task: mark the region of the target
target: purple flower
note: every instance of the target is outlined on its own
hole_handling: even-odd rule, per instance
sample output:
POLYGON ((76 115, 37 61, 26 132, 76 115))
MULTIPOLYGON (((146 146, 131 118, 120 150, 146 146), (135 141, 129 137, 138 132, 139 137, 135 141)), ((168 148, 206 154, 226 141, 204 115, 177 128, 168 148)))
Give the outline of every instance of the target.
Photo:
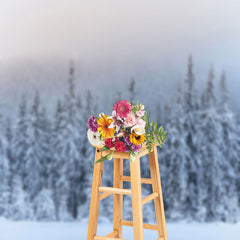
POLYGON ((128 134, 125 138, 125 142, 129 147, 131 145, 130 138, 130 136, 128 134))
POLYGON ((125 150, 123 151, 128 152, 129 152, 129 146, 125 145, 125 150))
POLYGON ((97 123, 96 118, 95 116, 91 116, 88 120, 88 125, 89 129, 93 132, 97 132, 98 127, 99 127, 97 123))
POLYGON ((134 145, 133 143, 132 148, 132 150, 135 152, 139 152, 141 147, 141 145, 134 145))

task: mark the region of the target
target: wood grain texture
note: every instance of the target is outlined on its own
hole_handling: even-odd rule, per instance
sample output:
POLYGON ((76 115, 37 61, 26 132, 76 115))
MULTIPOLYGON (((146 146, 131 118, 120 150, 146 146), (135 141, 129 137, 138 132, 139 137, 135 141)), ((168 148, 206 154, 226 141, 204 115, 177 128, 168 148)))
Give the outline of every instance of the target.
MULTIPOLYGON (((117 233, 116 237, 121 238, 122 238, 122 225, 121 225, 123 205, 123 195, 121 194, 114 194, 113 199, 113 230, 117 232, 117 233)), ((113 187, 116 188, 122 189, 123 187, 123 182, 121 181, 121 177, 123 174, 123 159, 119 159, 115 158, 114 160, 114 164, 113 187)))
POLYGON ((102 192, 114 194, 118 194, 131 195, 131 190, 127 189, 118 188, 106 187, 101 187, 103 186, 99 187, 99 192, 102 192))
POLYGON ((118 233, 115 231, 114 231, 110 233, 105 236, 105 237, 109 237, 110 239, 110 237, 114 238, 117 237, 118 233))
POLYGON ((154 146, 153 150, 149 156, 149 160, 151 176, 153 182, 152 186, 153 190, 153 192, 158 192, 159 194, 160 195, 156 198, 154 198, 154 203, 155 207, 156 217, 158 228, 158 234, 160 239, 163 238, 165 239, 163 240, 167 240, 167 234, 165 218, 164 207, 163 203, 162 192, 160 176, 158 160, 157 152, 157 148, 155 147, 154 146))
MULTIPOLYGON (((158 225, 149 224, 145 223, 143 223, 143 228, 145 229, 152 230, 156 230, 157 232, 158 228, 158 225)), ((133 222, 132 221, 128 221, 124 220, 120 223, 124 226, 134 227, 133 226, 133 222)))
POLYGON ((104 193, 100 194, 100 200, 102 200, 112 195, 112 193, 104 193))
MULTIPOLYGON (((104 151, 102 152, 102 156, 104 156, 112 152, 113 152, 113 158, 124 159, 129 159, 129 153, 127 152, 120 152, 120 153, 116 151, 111 151, 107 150, 109 151, 104 151)), ((139 151, 138 157, 141 157, 147 154, 148 154, 148 149, 147 151, 146 145, 143 145, 140 152, 139 151)), ((103 146, 104 145, 101 145, 97 146, 93 146, 98 150, 100 150, 103 146)), ((158 145, 156 144, 154 144, 154 147, 158 145)))
MULTIPOLYGON (((102 183, 103 166, 103 162, 101 162, 97 164, 94 164, 94 168, 93 177, 92 188, 91 199, 89 216, 87 240, 93 240, 97 232, 97 227, 99 211, 100 197, 100 193, 98 190, 102 183)), ((95 155, 95 162, 102 157, 102 154, 100 153, 96 150, 95 155)))
POLYGON ((125 239, 118 238, 106 237, 96 236, 95 235, 94 240, 123 240, 125 239))
POLYGON ((147 203, 155 198, 159 196, 160 195, 156 192, 153 192, 153 193, 142 199, 142 205, 146 204, 147 203))
POLYGON ((141 181, 140 160, 140 159, 141 158, 137 157, 134 162, 130 162, 130 169, 131 181, 132 201, 133 222, 134 234, 134 239, 137 240, 142 240, 144 239, 143 226, 142 204, 142 200, 141 181))
MULTIPOLYGON (((129 158, 128 153, 116 153, 114 160, 113 188, 101 186, 102 182, 103 166, 104 161, 94 165, 91 202, 90 207, 88 231, 87 240, 104 240, 108 239, 117 240, 122 240, 122 226, 133 226, 134 234, 134 240, 144 240, 144 236, 143 229, 149 229, 158 231, 159 236, 158 240, 168 240, 167 235, 163 201, 158 159, 156 144, 149 155, 149 162, 151 175, 151 179, 141 178, 140 163, 140 156, 148 154, 147 148, 143 148, 141 152, 132 164, 129 160, 130 168, 130 177, 126 176, 123 176, 123 158, 129 158), (100 200, 104 199, 113 194, 113 231, 104 237, 96 236, 100 200), (154 199, 154 201, 157 223, 157 225, 143 223, 142 205, 154 199), (122 218, 123 198, 122 194, 131 195, 132 197, 132 201, 133 221, 124 221, 122 218), (142 199, 141 183, 152 184, 153 193, 142 199), (123 189, 123 181, 131 182, 131 189, 123 189)), ((101 153, 96 148, 95 158, 95 162, 103 156, 107 154, 107 150, 101 153)))
MULTIPOLYGON (((146 178, 141 178, 141 183, 146 184, 152 184, 152 179, 146 178)), ((128 176, 122 176, 121 179, 121 181, 130 182, 131 182, 131 178, 128 176)))

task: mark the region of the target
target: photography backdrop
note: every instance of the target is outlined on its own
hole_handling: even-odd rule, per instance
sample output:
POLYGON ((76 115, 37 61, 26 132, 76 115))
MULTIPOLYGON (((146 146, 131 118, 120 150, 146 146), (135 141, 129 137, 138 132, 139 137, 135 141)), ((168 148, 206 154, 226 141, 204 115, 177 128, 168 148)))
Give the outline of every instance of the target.
MULTIPOLYGON (((237 222, 240 216, 240 120, 238 95, 240 87, 238 62, 239 58, 240 9, 238 1, 181 1, 168 3, 161 1, 114 1, 57 1, 3 0, 0 4, 0 27, 1 31, 0 48, 0 122, 0 216, 13 220, 66 221, 87 221, 93 171, 94 149, 86 140, 87 120, 91 115, 100 112, 111 113, 114 102, 120 99, 143 102, 150 115, 168 130, 168 139, 162 150, 159 149, 159 159, 166 215, 167 219, 173 221, 184 220, 205 222, 212 221, 237 222)), ((112 217, 112 198, 105 199, 100 209, 101 221, 109 221, 112 217)), ((112 183, 112 162, 106 162, 103 183, 109 187, 112 183)), ((149 204, 144 207, 144 221, 154 222, 153 205, 149 204)), ((131 198, 124 197, 124 219, 131 219, 131 198)), ((149 177, 148 161, 142 159, 142 176, 149 177)), ((129 174, 129 164, 126 159, 124 164, 125 174, 129 174)), ((143 185, 143 195, 148 194, 152 189, 143 185)))

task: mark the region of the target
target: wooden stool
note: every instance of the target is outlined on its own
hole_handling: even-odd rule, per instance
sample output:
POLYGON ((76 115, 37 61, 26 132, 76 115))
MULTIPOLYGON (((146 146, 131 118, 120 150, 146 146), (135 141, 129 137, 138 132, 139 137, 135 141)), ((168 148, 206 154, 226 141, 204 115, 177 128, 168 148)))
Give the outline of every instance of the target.
MULTIPOLYGON (((114 162, 114 172, 113 177, 114 179, 113 188, 101 186, 102 182, 103 166, 104 161, 94 165, 91 201, 90 208, 87 240, 104 240, 109 239, 113 240, 122 239, 122 226, 133 226, 134 230, 134 240, 144 240, 144 235, 143 230, 144 228, 158 231, 159 240, 167 240, 167 236, 165 218, 160 177, 157 150, 157 146, 155 145, 149 157, 150 170, 151 174, 151 178, 141 178, 140 163, 140 158, 148 153, 146 147, 142 147, 141 151, 133 163, 129 161, 130 163, 130 177, 126 176, 123 176, 123 159, 128 159, 130 155, 126 152, 119 153, 115 151, 113 154, 114 162), (104 199, 113 194, 113 232, 103 237, 99 236, 96 236, 100 201, 104 199), (157 225, 147 224, 143 223, 142 206, 154 198, 154 202, 156 215, 157 225), (130 195, 132 196, 132 200, 133 222, 122 220, 123 194, 130 195), (141 184, 152 184, 153 193, 142 199, 141 184), (131 189, 123 189, 123 181, 131 182, 131 189)), ((103 156, 109 153, 108 151, 100 152, 96 147, 95 162, 103 156)))

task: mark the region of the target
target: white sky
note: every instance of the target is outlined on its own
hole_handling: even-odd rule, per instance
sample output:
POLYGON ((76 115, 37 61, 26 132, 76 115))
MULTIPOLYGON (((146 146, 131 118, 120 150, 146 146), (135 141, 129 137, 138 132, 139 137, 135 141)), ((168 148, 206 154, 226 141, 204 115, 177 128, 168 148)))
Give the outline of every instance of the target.
MULTIPOLYGON (((178 75, 183 79, 186 72, 186 60, 189 53, 194 56, 195 70, 198 82, 206 81, 209 67, 212 63, 218 80, 222 69, 225 69, 231 90, 232 98, 236 100, 234 105, 238 105, 238 98, 240 87, 240 70, 239 66, 240 56, 240 0, 234 0, 96 0, 0 0, 0 64, 5 61, 20 60, 27 58, 43 59, 50 57, 62 57, 66 59, 74 58, 82 60, 91 66, 95 63, 110 67, 113 63, 121 71, 129 71, 133 75, 135 70, 132 66, 149 67, 152 74, 156 71, 174 74, 175 81, 178 75)), ((111 80, 117 77, 113 76, 111 80)))
POLYGON ((122 59, 126 58, 135 59, 143 58, 150 60, 159 56, 168 58, 174 56, 183 55, 191 52, 208 57, 214 60, 220 56, 239 56, 240 24, 240 1, 226 0, 177 0, 173 1, 159 0, 99 0, 93 1, 87 0, 0 0, 0 59, 11 58, 50 56, 82 56, 97 59, 107 58, 112 59, 122 59))

